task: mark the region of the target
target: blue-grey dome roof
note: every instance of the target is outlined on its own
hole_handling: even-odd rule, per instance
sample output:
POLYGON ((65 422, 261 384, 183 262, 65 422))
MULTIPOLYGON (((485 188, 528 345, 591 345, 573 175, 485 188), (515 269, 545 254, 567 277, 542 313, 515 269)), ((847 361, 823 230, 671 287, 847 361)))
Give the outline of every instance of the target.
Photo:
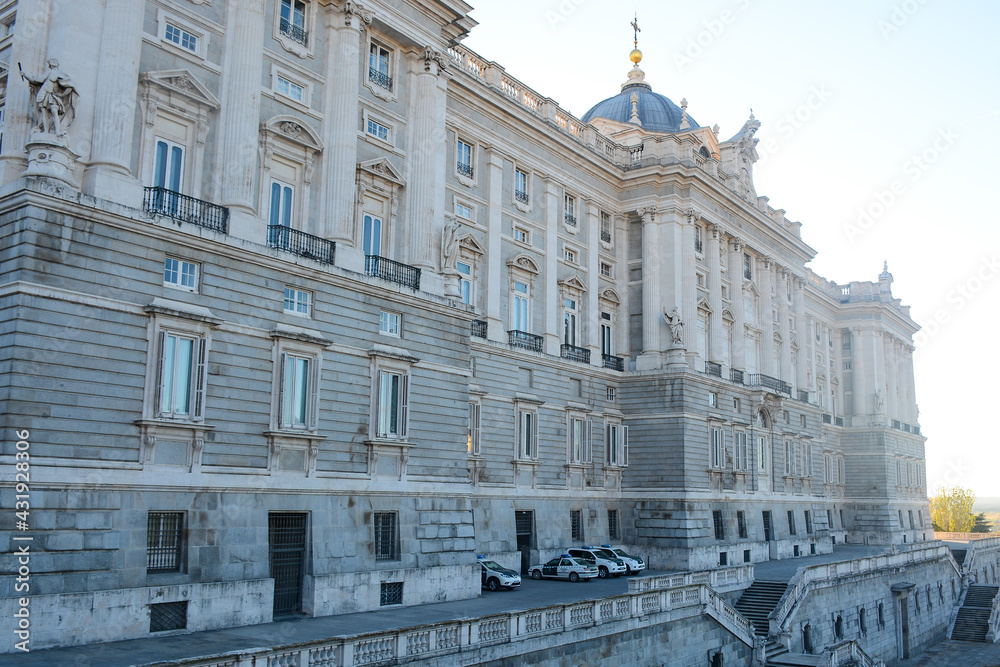
MULTIPOLYGON (((665 96, 653 92, 647 83, 639 83, 625 86, 621 93, 596 104, 583 116, 582 121, 587 124, 597 117, 628 124, 632 116, 631 96, 633 92, 638 94, 637 110, 643 129, 651 132, 674 133, 679 132, 684 111, 665 96)), ((688 122, 691 128, 700 127, 689 115, 688 122)))

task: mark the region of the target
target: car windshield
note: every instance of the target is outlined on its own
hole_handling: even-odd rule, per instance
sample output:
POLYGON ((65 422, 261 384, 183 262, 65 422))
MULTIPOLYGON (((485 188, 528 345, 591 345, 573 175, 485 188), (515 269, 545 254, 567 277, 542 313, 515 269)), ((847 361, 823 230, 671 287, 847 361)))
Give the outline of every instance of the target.
POLYGON ((601 556, 608 559, 617 560, 618 556, 613 552, 609 550, 603 549, 599 549, 594 552, 601 556))
POLYGON ((625 550, 619 549, 614 549, 613 552, 618 556, 620 556, 633 559, 635 558, 624 551, 625 550))
POLYGON ((494 561, 480 561, 480 563, 489 569, 494 570, 500 570, 505 569, 494 561))
POLYGON ((556 566, 560 564, 560 558, 554 558, 546 563, 545 565, 550 566, 556 566))

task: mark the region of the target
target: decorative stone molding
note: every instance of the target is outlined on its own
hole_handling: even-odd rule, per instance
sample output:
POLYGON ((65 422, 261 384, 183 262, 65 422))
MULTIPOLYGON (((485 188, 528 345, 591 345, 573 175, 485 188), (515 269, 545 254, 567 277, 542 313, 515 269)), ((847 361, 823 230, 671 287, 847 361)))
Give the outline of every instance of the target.
POLYGON ((267 466, 268 474, 285 473, 304 473, 306 477, 315 477, 319 443, 326 438, 313 430, 305 431, 264 431, 268 444, 268 455, 267 466))
POLYGON ((200 472, 206 436, 215 427, 203 423, 162 419, 139 419, 134 422, 140 427, 140 440, 139 463, 144 468, 151 465, 183 467, 192 473, 200 472))
POLYGON ((343 25, 346 27, 351 27, 363 30, 366 26, 370 25, 374 18, 374 13, 363 6, 362 3, 351 0, 348 0, 342 4, 340 9, 343 17, 343 25))
POLYGON ((437 75, 443 73, 447 70, 448 62, 448 57, 444 54, 435 50, 431 46, 426 46, 421 55, 421 59, 423 63, 424 72, 437 75))

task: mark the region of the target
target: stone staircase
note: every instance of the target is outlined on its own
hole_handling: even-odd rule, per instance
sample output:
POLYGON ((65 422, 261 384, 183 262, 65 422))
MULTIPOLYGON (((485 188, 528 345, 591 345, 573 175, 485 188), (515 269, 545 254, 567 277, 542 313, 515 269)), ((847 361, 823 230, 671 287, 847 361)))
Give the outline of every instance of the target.
POLYGON ((774 581, 756 580, 743 593, 734 606, 739 612, 754 624, 755 634, 766 638, 769 628, 768 617, 778 604, 787 589, 788 583, 783 581, 774 581))
POLYGON ((986 642, 986 637, 993 600, 1000 591, 1000 587, 994 586, 969 586, 963 606, 959 610, 953 631, 951 635, 951 640, 986 642))

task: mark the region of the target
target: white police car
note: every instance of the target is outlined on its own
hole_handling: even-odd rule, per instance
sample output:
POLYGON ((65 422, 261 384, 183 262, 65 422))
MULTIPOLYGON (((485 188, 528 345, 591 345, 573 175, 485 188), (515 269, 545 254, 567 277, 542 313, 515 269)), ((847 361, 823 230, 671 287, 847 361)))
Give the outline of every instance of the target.
POLYGON ((631 555, 619 548, 614 548, 610 545, 601 545, 602 548, 611 552, 624 562, 627 568, 626 575, 632 574, 642 570, 646 569, 646 565, 641 557, 631 555))
POLYGON ((599 576, 598 568, 586 561, 571 557, 567 552, 541 565, 532 565, 529 569, 530 574, 533 579, 551 578, 566 579, 572 582, 591 579, 599 576))
POLYGON ((484 556, 477 556, 478 561, 481 566, 481 586, 491 591, 496 591, 502 588, 514 589, 519 587, 521 583, 521 578, 519 574, 513 571, 503 567, 494 561, 486 560, 484 556))
POLYGON ((585 547, 566 549, 571 556, 582 560, 591 561, 598 568, 599 578, 606 578, 610 576, 618 577, 627 572, 626 564, 614 554, 602 548, 593 546, 585 546, 585 547))

